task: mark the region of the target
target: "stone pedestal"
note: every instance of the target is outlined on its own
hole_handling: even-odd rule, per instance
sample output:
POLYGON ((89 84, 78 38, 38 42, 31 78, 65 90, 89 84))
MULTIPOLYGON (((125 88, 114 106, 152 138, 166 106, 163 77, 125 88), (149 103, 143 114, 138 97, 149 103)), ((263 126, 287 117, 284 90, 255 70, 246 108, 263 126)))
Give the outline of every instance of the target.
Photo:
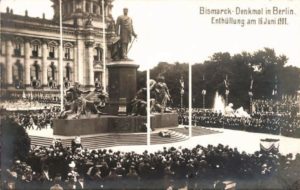
POLYGON ((134 133, 141 132, 145 130, 146 116, 115 116, 107 115, 109 116, 104 116, 88 118, 72 119, 54 119, 53 131, 54 135, 68 136, 87 135, 95 134, 112 133, 134 133))
POLYGON ((156 113, 152 114, 150 118, 151 118, 151 128, 155 129, 159 128, 163 128, 176 127, 178 126, 178 114, 176 113, 156 113))
POLYGON ((116 115, 120 113, 120 112, 124 112, 129 113, 130 111, 130 104, 131 100, 135 97, 137 90, 137 69, 139 66, 132 61, 116 61, 118 62, 113 62, 107 65, 109 76, 108 80, 109 106, 108 104, 109 109, 108 112, 113 115, 116 115))
MULTIPOLYGON (((146 116, 126 116, 104 115, 100 116, 94 115, 89 116, 91 117, 85 117, 83 116, 78 119, 53 119, 53 134, 55 135, 68 136, 87 135, 109 133, 137 133, 146 132, 146 126, 147 120, 146 116)), ((178 126, 178 113, 164 113, 162 114, 153 114, 151 117, 151 129, 166 128, 174 128, 178 126)))

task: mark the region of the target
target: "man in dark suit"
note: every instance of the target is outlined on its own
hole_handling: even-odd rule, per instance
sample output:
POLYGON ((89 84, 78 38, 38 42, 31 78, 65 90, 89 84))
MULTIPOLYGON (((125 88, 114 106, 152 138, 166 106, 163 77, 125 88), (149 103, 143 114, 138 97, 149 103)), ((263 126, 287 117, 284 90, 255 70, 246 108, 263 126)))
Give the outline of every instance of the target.
POLYGON ((78 179, 76 183, 75 182, 76 188, 76 190, 78 190, 87 189, 83 176, 78 176, 78 179))
POLYGON ((50 187, 50 190, 63 190, 63 187, 61 185, 61 177, 58 173, 58 176, 57 174, 54 180, 54 185, 50 187))

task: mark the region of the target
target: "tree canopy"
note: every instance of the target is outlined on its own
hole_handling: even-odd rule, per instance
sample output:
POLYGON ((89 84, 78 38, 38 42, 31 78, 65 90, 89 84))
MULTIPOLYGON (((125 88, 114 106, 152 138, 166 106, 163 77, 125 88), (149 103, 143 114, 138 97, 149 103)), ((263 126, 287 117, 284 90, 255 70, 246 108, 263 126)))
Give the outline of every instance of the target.
MULTIPOLYGON (((223 96, 225 96, 225 85, 224 81, 227 75, 229 86, 229 102, 233 103, 235 107, 249 107, 249 95, 251 80, 253 78, 253 99, 262 99, 279 98, 283 95, 288 95, 295 96, 300 86, 300 68, 290 66, 286 66, 288 59, 285 55, 277 55, 273 48, 264 48, 263 50, 259 50, 252 53, 244 52, 233 55, 227 52, 219 52, 214 54, 207 60, 202 63, 197 63, 192 66, 192 81, 193 107, 202 107, 202 90, 205 89, 207 93, 205 97, 206 107, 212 107, 214 96, 217 91, 223 96), (274 90, 277 90, 278 93, 274 95, 274 90)), ((150 77, 155 80, 159 75, 163 75, 170 90, 173 102, 173 106, 180 106, 180 78, 183 77, 185 85, 184 104, 187 107, 188 99, 188 63, 177 63, 173 64, 162 62, 150 71, 150 77)))

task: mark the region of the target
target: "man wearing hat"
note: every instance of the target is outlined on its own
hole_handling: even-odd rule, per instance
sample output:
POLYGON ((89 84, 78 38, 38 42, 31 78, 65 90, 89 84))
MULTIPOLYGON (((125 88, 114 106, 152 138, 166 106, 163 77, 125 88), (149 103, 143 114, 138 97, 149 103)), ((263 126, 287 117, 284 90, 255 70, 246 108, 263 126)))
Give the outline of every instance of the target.
POLYGON ((69 171, 67 175, 68 175, 69 186, 71 184, 73 187, 77 181, 77 179, 79 175, 77 172, 77 170, 76 165, 74 161, 71 161, 69 164, 69 171))
POLYGON ((60 174, 56 174, 55 178, 54 179, 54 185, 50 187, 50 190, 63 190, 63 187, 61 185, 62 181, 61 183, 61 178, 60 174))
POLYGON ((78 179, 76 183, 75 182, 76 186, 76 189, 79 189, 77 190, 82 189, 86 189, 86 185, 84 181, 84 177, 81 175, 82 176, 78 176, 78 179))
POLYGON ((121 49, 122 55, 122 59, 128 59, 127 54, 128 49, 128 45, 131 41, 131 38, 132 36, 137 37, 137 35, 134 31, 133 27, 132 20, 128 15, 128 8, 124 8, 123 11, 123 15, 122 15, 117 18, 116 29, 116 34, 120 37, 121 49))
POLYGON ((80 136, 76 136, 71 142, 72 153, 74 154, 77 149, 81 149, 82 151, 83 147, 81 143, 81 137, 80 136))

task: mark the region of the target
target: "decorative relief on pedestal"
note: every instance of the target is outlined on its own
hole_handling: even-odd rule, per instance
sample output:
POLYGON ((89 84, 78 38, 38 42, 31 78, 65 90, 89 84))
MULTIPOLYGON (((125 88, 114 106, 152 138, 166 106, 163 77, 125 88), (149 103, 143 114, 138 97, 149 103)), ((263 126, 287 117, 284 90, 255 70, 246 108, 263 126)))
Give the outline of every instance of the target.
POLYGON ((132 120, 130 118, 126 119, 120 118, 115 118, 113 121, 112 119, 111 126, 110 130, 113 132, 117 131, 120 132, 128 132, 132 130, 133 130, 132 127, 132 120))

